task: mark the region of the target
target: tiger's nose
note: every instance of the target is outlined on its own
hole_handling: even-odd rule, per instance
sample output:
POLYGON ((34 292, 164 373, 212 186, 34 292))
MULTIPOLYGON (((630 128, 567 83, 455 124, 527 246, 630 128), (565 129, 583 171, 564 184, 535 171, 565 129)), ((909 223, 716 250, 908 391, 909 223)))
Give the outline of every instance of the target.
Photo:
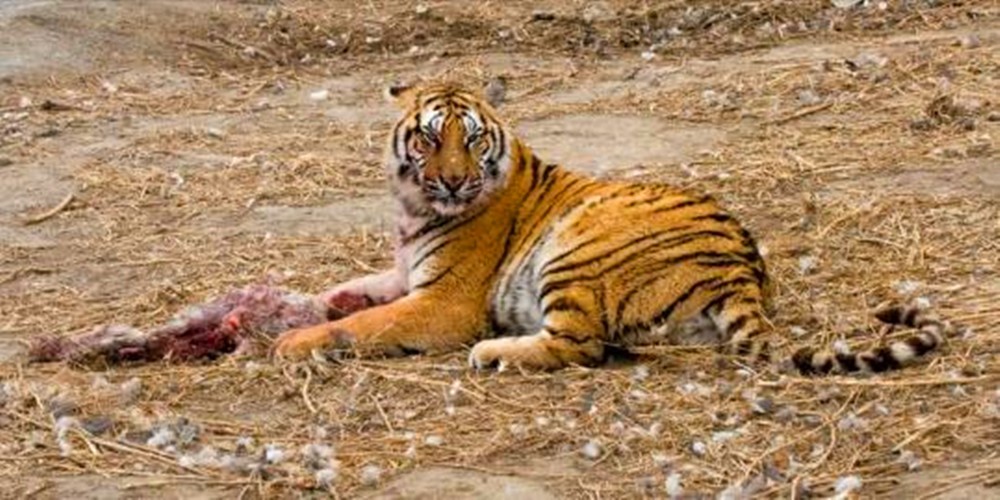
POLYGON ((468 177, 464 175, 446 175, 441 177, 441 184, 452 193, 457 193, 467 181, 468 177))

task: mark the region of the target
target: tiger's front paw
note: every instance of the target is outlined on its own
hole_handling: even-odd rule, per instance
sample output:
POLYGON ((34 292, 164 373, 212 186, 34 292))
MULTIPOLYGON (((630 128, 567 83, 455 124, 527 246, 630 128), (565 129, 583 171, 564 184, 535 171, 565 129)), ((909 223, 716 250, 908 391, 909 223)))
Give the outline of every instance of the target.
POLYGON ((350 290, 338 290, 336 288, 320 295, 320 299, 328 308, 327 316, 329 320, 341 319, 354 313, 375 306, 376 302, 365 294, 350 290))
POLYGON ((278 358, 293 359, 303 359, 309 357, 314 350, 324 350, 345 344, 350 342, 350 336, 345 332, 333 328, 329 325, 319 325, 311 327, 287 331, 277 338, 274 345, 274 353, 278 358))
POLYGON ((480 341, 472 348, 469 358, 469 365, 476 369, 484 369, 496 366, 499 372, 511 365, 531 369, 548 369, 557 368, 562 365, 548 353, 537 336, 526 336, 524 337, 507 337, 480 341))

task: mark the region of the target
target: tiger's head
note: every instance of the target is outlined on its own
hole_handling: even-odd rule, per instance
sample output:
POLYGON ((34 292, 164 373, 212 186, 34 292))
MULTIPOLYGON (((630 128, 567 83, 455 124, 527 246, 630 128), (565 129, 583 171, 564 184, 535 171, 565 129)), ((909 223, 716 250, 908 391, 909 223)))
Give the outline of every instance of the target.
POLYGON ((511 162, 511 138, 495 114, 494 108, 502 99, 502 83, 491 82, 484 95, 456 85, 436 84, 421 86, 391 86, 387 93, 404 111, 393 129, 388 150, 388 171, 394 193, 409 213, 425 215, 433 213, 446 216, 453 216, 488 200, 491 194, 504 185, 511 162))

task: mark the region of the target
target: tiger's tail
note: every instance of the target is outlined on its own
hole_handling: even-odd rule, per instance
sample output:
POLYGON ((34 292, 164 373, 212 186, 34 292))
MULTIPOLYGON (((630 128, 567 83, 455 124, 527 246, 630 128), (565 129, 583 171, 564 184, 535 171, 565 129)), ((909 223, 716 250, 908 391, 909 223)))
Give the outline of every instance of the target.
POLYGON ((809 347, 802 348, 795 352, 791 359, 793 365, 802 375, 819 375, 831 373, 846 373, 865 372, 876 373, 899 369, 923 359, 925 355, 939 348, 959 330, 951 324, 939 318, 931 312, 917 304, 909 305, 894 305, 882 308, 875 313, 875 317, 888 326, 902 326, 917 329, 914 334, 892 343, 858 352, 851 352, 849 347, 837 346, 820 349, 809 347))

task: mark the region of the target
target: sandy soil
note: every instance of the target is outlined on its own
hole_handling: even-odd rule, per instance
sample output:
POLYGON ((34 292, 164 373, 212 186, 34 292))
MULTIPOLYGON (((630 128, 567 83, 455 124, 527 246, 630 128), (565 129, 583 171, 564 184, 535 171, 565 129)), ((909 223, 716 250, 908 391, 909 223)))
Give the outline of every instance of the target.
MULTIPOLYGON (((799 324, 833 335, 839 321, 858 318, 867 304, 912 282, 947 311, 976 324, 979 335, 995 335, 1000 315, 994 300, 1000 292, 1000 166, 995 139, 1000 131, 1000 27, 996 2, 971 2, 948 11, 928 6, 910 23, 864 24, 874 11, 859 12, 842 32, 802 31, 785 39, 716 40, 693 29, 688 50, 666 36, 649 54, 651 32, 615 23, 617 2, 517 2, 498 16, 512 28, 479 38, 480 23, 463 19, 455 3, 369 4, 300 2, 160 0, 142 2, 0 1, 0 357, 6 380, 62 380, 70 387, 87 387, 93 375, 69 368, 23 365, 23 339, 39 333, 66 333, 107 321, 146 325, 162 320, 181 306, 273 272, 286 274, 289 285, 313 291, 388 263, 386 230, 390 227, 380 171, 381 145, 394 110, 380 98, 385 83, 441 74, 505 74, 512 83, 507 111, 518 132, 544 156, 595 175, 665 180, 713 191, 749 222, 769 251, 787 310, 778 317, 783 329, 799 324), (957 96, 961 110, 939 124, 926 110, 938 91, 957 96), (73 194, 67 209, 37 224, 24 223, 73 194), (330 13, 313 28, 294 16, 311 9, 330 13), (564 37, 538 35, 547 23, 566 30, 564 37), (803 272, 803 255, 818 263, 816 272, 803 272), (588 15, 596 35, 578 27, 588 15), (882 285, 865 288, 874 275, 882 285), (413 36, 422 27, 433 35, 413 36)), ((516 449, 483 455, 455 446, 464 468, 428 461, 410 463, 402 453, 345 458, 343 495, 379 498, 541 498, 664 495, 661 473, 646 456, 592 464, 571 447, 549 444, 527 449, 521 462, 516 449), (367 487, 360 467, 376 458, 384 474, 367 487), (655 494, 643 484, 655 477, 655 494)), ((310 494, 309 478, 267 484, 220 475, 210 481, 144 468, 123 471, 102 461, 112 450, 58 460, 51 441, 28 454, 21 431, 0 431, 0 462, 13 463, 2 490, 43 498, 225 498, 289 487, 310 494), (33 459, 48 464, 35 474, 21 475, 33 459)), ((900 471, 865 484, 865 494, 903 498, 941 488, 941 499, 997 495, 995 447, 957 440, 924 448, 926 465, 918 475, 900 471)), ((282 416, 307 416, 300 400, 284 396, 277 402, 212 400, 213 365, 200 367, 196 387, 179 394, 153 390, 135 410, 146 418, 196 414, 208 422, 244 415, 234 433, 255 432, 282 416)), ((995 346, 991 353, 959 348, 963 361, 996 375, 995 346)), ((820 485, 865 469, 857 460, 813 474, 820 485)), ((285 383, 281 368, 268 367, 258 396, 285 383)), ((970 389, 976 408, 986 408, 997 381, 970 389)), ((105 374, 114 383, 150 373, 116 367, 105 374)), ((703 481, 724 485, 740 474, 718 470, 703 481)), ((485 428, 479 437, 493 441, 507 439, 485 428)), ((219 442, 235 437, 219 429, 211 430, 219 442)), ((941 423, 921 431, 932 434, 953 424, 941 423)), ((432 358, 413 374, 442 363, 432 358)), ((1000 425, 995 415, 974 422, 1000 425)), ((830 6, 821 15, 843 16, 830 6)), ((442 361, 460 367, 459 356, 442 361)))

